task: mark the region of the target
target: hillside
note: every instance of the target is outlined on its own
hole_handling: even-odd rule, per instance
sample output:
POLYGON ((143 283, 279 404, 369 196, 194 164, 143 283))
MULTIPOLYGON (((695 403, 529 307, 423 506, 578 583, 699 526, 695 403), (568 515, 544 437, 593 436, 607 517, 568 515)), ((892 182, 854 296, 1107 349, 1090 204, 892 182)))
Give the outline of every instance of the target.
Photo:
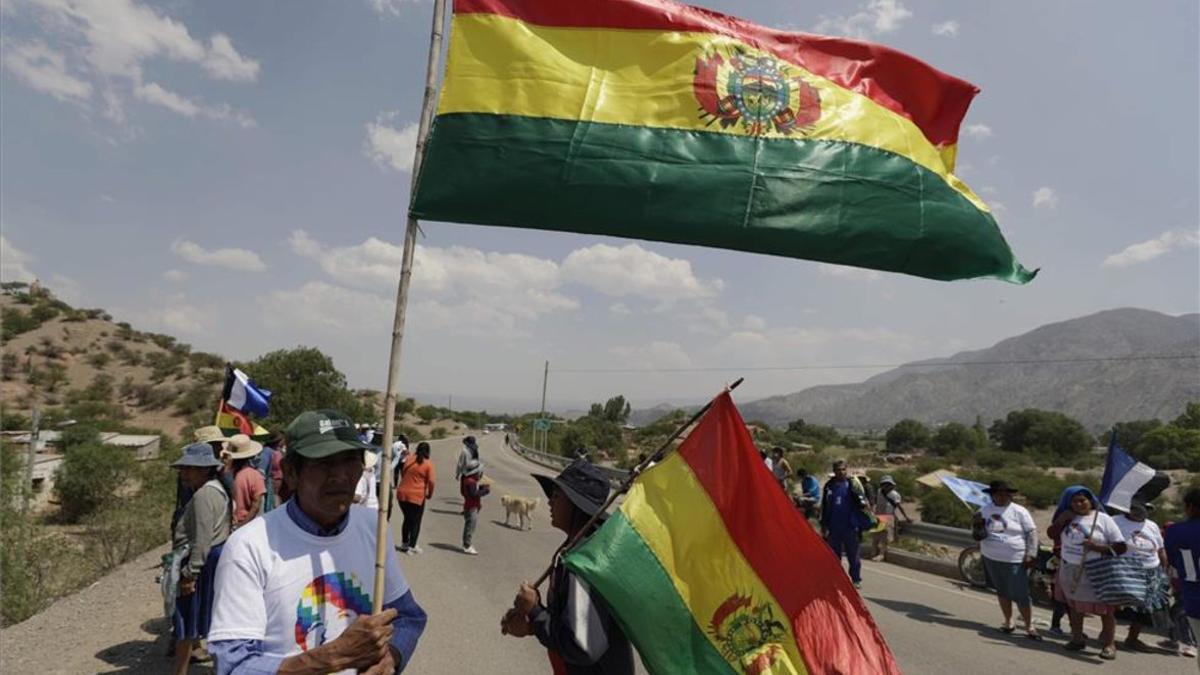
POLYGON ((879 429, 907 417, 933 424, 955 421, 970 423, 979 415, 985 420, 1002 417, 1013 409, 1036 408, 1063 412, 1097 431, 1117 421, 1179 415, 1188 400, 1200 400, 1200 360, 1155 360, 1085 361, 1098 358, 1185 354, 1200 357, 1200 314, 1175 317, 1147 310, 1122 308, 1042 326, 1027 333, 1001 341, 990 348, 909 364, 855 384, 819 386, 742 405, 743 416, 781 426, 801 416, 807 421, 846 428, 879 429))

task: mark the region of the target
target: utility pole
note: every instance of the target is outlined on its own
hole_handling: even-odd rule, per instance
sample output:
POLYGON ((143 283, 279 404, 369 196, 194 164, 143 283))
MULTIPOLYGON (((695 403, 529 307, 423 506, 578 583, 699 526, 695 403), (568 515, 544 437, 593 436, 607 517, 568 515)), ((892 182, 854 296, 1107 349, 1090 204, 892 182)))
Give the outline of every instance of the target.
MULTIPOLYGON (((539 418, 544 421, 545 417, 547 384, 548 378, 549 361, 546 359, 544 367, 543 384, 541 404, 541 409, 539 418)), ((548 430, 542 429, 543 441, 539 450, 545 452, 548 441, 548 430)), ((538 445, 535 441, 535 447, 538 445)))
MULTIPOLYGON (((31 386, 30 397, 32 402, 30 439, 25 470, 25 482, 23 490, 23 512, 28 512, 32 495, 33 473, 39 437, 40 411, 37 404, 37 396, 36 389, 31 386)), ((31 375, 33 366, 32 361, 32 355, 28 360, 27 372, 31 375)))

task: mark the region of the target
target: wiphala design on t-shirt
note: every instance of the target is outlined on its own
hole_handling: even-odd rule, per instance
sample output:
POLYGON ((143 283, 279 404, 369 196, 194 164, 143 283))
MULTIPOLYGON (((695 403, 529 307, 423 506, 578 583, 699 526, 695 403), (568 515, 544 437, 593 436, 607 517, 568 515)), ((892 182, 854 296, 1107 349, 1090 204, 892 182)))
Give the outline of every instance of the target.
POLYGON ((371 597, 363 590, 363 584, 353 572, 348 576, 342 572, 335 572, 314 578, 303 590, 297 605, 295 631, 296 644, 305 651, 325 644, 325 634, 340 635, 359 615, 370 615, 372 607, 371 597))

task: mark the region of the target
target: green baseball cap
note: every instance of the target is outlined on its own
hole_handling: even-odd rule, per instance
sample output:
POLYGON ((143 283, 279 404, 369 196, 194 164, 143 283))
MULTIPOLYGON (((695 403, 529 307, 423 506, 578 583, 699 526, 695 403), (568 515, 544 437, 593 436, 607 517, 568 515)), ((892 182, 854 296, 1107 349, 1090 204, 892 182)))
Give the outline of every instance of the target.
POLYGON ((322 458, 349 450, 368 450, 369 446, 359 441, 353 421, 341 412, 329 409, 302 412, 286 428, 287 452, 295 452, 304 457, 312 459, 322 458))

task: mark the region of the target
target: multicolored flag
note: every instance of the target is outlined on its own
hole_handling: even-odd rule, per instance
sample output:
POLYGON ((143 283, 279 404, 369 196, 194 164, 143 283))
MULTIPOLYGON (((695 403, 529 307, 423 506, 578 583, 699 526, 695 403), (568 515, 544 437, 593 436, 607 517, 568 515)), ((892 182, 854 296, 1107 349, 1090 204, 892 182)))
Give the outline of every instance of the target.
POLYGON ((988 277, 1024 284, 1036 275, 1017 263, 988 206, 954 172, 959 128, 977 88, 896 50, 864 42, 781 31, 669 0, 455 0, 445 80, 410 212, 422 219, 599 234, 718 247, 890 271, 943 280, 988 277))
POLYGON ((222 400, 217 413, 215 423, 227 437, 239 434, 245 434, 257 440, 264 440, 271 434, 267 429, 251 421, 247 415, 229 406, 226 402, 222 400))
POLYGON ((864 603, 828 546, 797 511, 764 465, 728 392, 721 394, 678 450, 645 472, 635 481, 620 507, 597 532, 564 557, 565 564, 601 594, 639 652, 649 673, 809 674, 896 673, 900 670, 864 603))

